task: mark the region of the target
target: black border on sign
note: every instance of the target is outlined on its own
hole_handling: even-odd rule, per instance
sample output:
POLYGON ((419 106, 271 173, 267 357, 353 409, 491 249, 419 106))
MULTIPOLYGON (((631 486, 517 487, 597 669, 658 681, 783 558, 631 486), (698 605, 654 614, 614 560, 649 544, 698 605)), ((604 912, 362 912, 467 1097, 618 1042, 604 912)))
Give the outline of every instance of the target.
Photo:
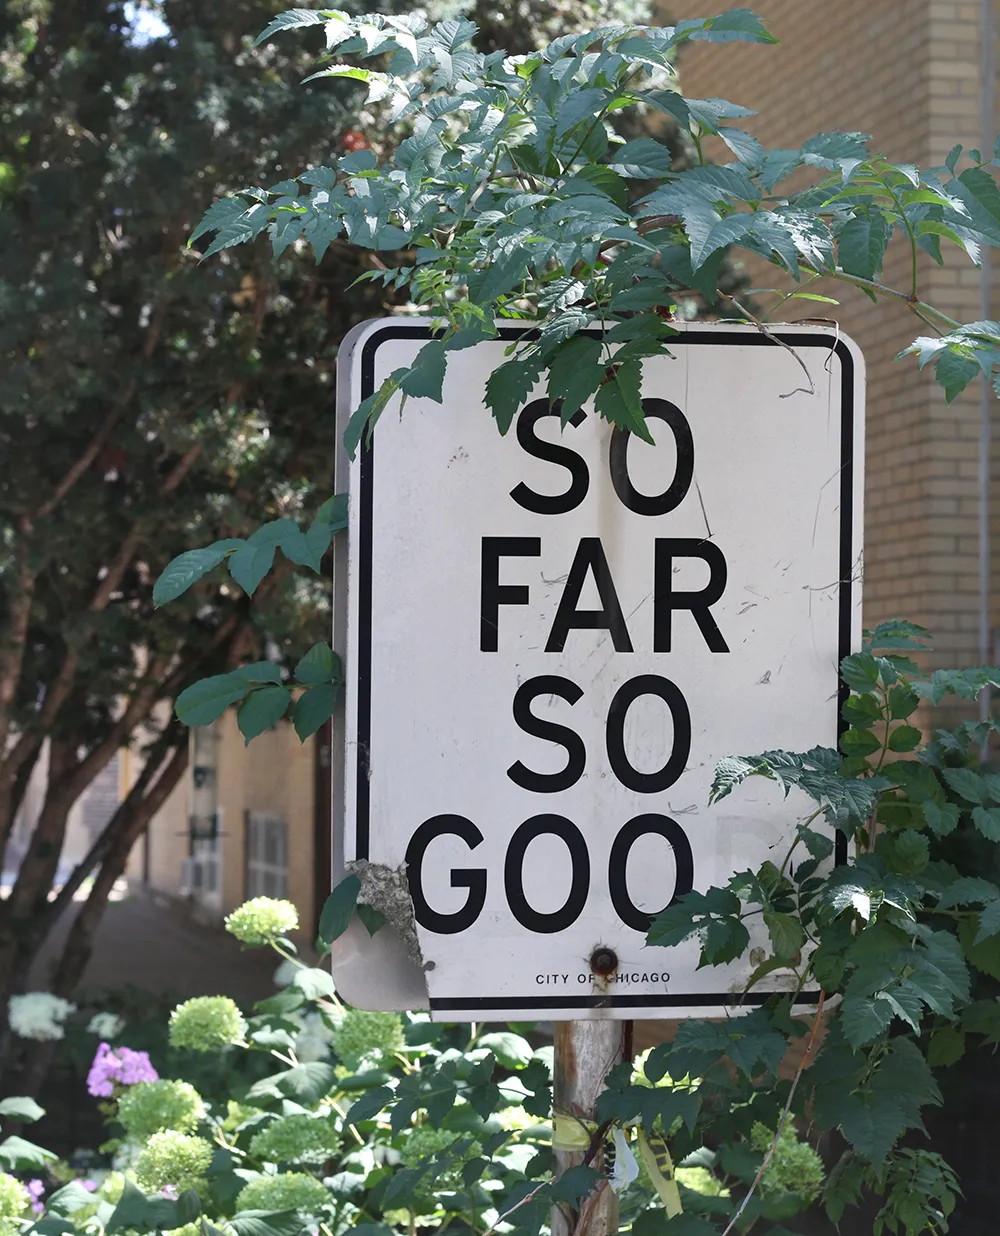
MULTIPOLYGON (((854 492, 854 358, 845 342, 832 332, 829 337, 790 330, 769 330, 767 335, 746 328, 728 332, 693 329, 670 338, 669 347, 701 344, 755 346, 821 347, 828 342, 842 364, 841 427, 839 593, 839 662, 852 651, 854 492)), ((375 457, 374 444, 361 448, 358 617, 359 633, 355 688, 357 695, 356 794, 356 856, 361 860, 369 856, 370 832, 369 754, 371 731, 372 604, 373 545, 372 528, 375 457)), ((732 992, 695 994, 552 996, 443 998, 430 1000, 431 1008, 438 1012, 501 1009, 677 1008, 730 1004, 732 992)), ((375 358, 378 347, 386 341, 400 338, 430 340, 436 334, 427 327, 394 323, 378 329, 365 339, 361 349, 361 399, 366 398, 375 391, 375 358)), ((498 338, 508 341, 537 337, 537 330, 520 327, 498 327, 498 338)), ((841 865, 847 858, 847 837, 838 830, 835 839, 835 862, 841 865)), ((840 708, 850 691, 839 682, 838 701, 838 737, 846 727, 840 708)), ((742 1003, 761 1004, 774 993, 747 993, 742 1003)), ((803 1003, 815 1002, 818 993, 802 992, 798 998, 803 1003)), ((600 337, 600 331, 583 331, 585 335, 600 337)))

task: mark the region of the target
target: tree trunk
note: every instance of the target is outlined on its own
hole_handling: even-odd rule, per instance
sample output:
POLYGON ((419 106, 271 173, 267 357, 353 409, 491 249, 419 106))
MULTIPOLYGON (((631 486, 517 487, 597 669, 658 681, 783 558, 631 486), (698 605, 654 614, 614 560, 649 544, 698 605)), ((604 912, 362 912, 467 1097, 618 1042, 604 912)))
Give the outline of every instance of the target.
MULTIPOLYGON (((50 988, 53 993, 63 998, 72 997, 92 955, 95 936, 115 884, 124 872, 132 847, 148 827, 150 821, 179 782, 188 765, 188 748, 186 732, 180 732, 174 744, 158 762, 152 754, 150 760, 157 763, 159 774, 150 788, 137 795, 130 794, 116 816, 121 824, 110 844, 88 896, 75 917, 60 959, 55 969, 50 988)), ((54 1041, 30 1043, 23 1069, 18 1072, 17 1093, 36 1097, 44 1082, 56 1050, 54 1041)))

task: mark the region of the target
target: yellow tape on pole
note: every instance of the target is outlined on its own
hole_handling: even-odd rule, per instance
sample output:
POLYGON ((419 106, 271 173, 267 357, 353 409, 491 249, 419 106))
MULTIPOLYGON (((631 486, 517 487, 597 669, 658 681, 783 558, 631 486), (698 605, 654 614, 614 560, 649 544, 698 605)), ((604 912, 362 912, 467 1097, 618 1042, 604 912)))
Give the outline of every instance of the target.
POLYGON ((553 1123, 552 1148, 557 1151, 567 1152, 587 1150, 597 1129, 596 1123, 584 1120, 570 1114, 556 1114, 553 1123))

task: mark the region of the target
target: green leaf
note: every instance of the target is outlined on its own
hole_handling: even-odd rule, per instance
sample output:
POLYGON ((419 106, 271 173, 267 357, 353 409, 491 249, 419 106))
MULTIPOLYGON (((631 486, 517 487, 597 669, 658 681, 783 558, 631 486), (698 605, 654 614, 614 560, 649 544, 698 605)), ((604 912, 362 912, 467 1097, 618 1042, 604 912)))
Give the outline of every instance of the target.
POLYGON ((240 707, 237 715, 238 725, 247 745, 256 736, 277 724, 285 715, 292 698, 290 690, 286 687, 269 685, 251 691, 240 707))
POLYGON ((948 884, 942 891, 937 903, 941 908, 987 902, 1000 898, 1000 888, 993 882, 980 877, 961 877, 948 884))
POLYGON ((863 757, 871 755, 882 749, 882 745, 878 738, 869 730, 852 728, 846 731, 841 737, 840 746, 845 755, 850 756, 863 757))
POLYGON ((348 1117, 351 1123, 355 1124, 378 1116, 393 1098, 393 1091, 387 1086, 381 1086, 367 1092, 350 1107, 348 1117))
POLYGON ((996 807, 989 808, 977 807, 972 810, 972 819, 975 826, 980 833, 989 840, 995 842, 1000 841, 1000 808, 996 807))
POLYGON ((340 675, 339 659, 326 642, 317 642, 299 662, 295 669, 295 677, 298 682, 311 686, 331 682, 340 675))
POLYGON ((950 349, 942 351, 936 363, 935 370, 936 379, 944 387, 947 403, 952 402, 982 371, 977 361, 950 349))
POLYGON ((254 46, 258 46, 274 34, 284 30, 305 26, 318 25, 324 25, 329 19, 329 14, 321 10, 292 9, 283 12, 273 19, 257 37, 254 42, 254 46))
POLYGON ((631 179, 662 179, 669 175, 672 169, 672 154, 666 146, 651 138, 645 137, 630 141, 615 150, 610 166, 624 177, 631 179))
POLYGON ((396 371, 400 389, 407 395, 416 398, 427 398, 439 403, 442 399, 443 382, 448 361, 443 341, 435 339, 425 344, 417 354, 409 370, 396 371))
POLYGON ((922 739, 922 732, 915 727, 903 725, 898 727, 891 732, 887 745, 889 751, 901 753, 912 751, 919 745, 922 739))
POLYGON ((581 1165, 575 1165, 566 1169, 559 1178, 550 1185, 549 1194, 554 1200, 575 1206, 592 1190, 599 1180, 599 1174, 592 1168, 581 1165))
POLYGON ((386 920, 385 915, 365 903, 357 903, 357 916, 368 932, 369 936, 374 936, 379 929, 383 926, 386 920))
POLYGON ((45 1115, 45 1110, 32 1098, 24 1096, 13 1096, 0 1100, 0 1117, 5 1117, 23 1123, 33 1123, 45 1115))
POLYGON ((907 719, 919 706, 920 700, 918 694, 904 684, 898 684, 890 689, 887 699, 890 720, 907 719))
POLYGON ((47 1213, 59 1215, 71 1215, 76 1211, 93 1204, 94 1199, 93 1194, 88 1191, 80 1180, 73 1180, 49 1196, 46 1200, 46 1207, 47 1213))
POLYGON ((239 1212, 226 1221, 234 1229, 238 1236, 301 1236, 303 1229, 302 1220, 295 1210, 275 1211, 260 1211, 249 1210, 239 1212))
POLYGON ((979 916, 979 927, 973 944, 979 944, 983 941, 997 935, 1000 931, 1000 897, 989 902, 979 916))
POLYGON ((879 682, 879 667, 872 653, 863 652, 845 657, 841 662, 840 669, 842 679, 852 690, 862 693, 869 693, 874 691, 879 682))
POLYGON ((946 1067, 956 1063, 965 1053, 965 1034, 953 1026, 946 1026, 934 1032, 928 1047, 927 1058, 929 1065, 933 1068, 946 1067))
POLYGON ((476 1041, 476 1047, 491 1050, 501 1066, 510 1069, 523 1068, 533 1059, 533 1049, 529 1042, 521 1036, 508 1031, 485 1034, 476 1041))
POLYGON ((892 851, 895 869, 903 876, 915 876, 927 866, 929 859, 929 843, 926 836, 913 830, 908 830, 893 838, 892 851))
POLYGON ((878 699, 874 694, 867 693, 858 695, 851 695, 845 702, 842 708, 842 716, 849 724, 865 728, 873 724, 881 718, 882 710, 878 699))
POLYGON ((928 799, 920 805, 929 828, 938 837, 947 836, 957 828, 960 817, 960 809, 955 803, 940 804, 928 799))
POLYGON ((702 951, 699 968, 703 965, 722 965, 735 960, 740 957, 749 944, 749 933, 744 925, 736 919, 712 919, 704 926, 701 937, 702 941, 702 951))
POLYGON ((205 548, 188 551, 177 556, 168 564, 155 583, 153 591, 154 606, 159 607, 175 599, 216 566, 231 552, 245 545, 244 539, 236 538, 217 541, 205 548))
POLYGON ((313 1000, 324 998, 331 995, 335 992, 335 985, 331 974, 327 970, 316 968, 297 968, 292 981, 295 986, 302 991, 304 996, 308 999, 313 1000))
POLYGON ((197 1190, 192 1187, 183 1191, 176 1200, 177 1219, 179 1224, 196 1222, 202 1214, 201 1200, 197 1190))
POLYGON ((550 357, 548 372, 548 397, 551 404, 555 404, 557 400, 562 400, 562 419, 564 424, 581 408, 586 400, 592 396, 606 376, 606 368, 601 362, 602 346, 599 340, 577 334, 560 345, 550 357))
POLYGON ((859 215, 849 220, 842 229, 838 238, 838 256, 840 265, 849 274, 870 280, 876 280, 881 273, 883 259, 892 231, 892 225, 881 212, 873 211, 871 215, 859 215))
POLYGON ((105 1227, 105 1231, 110 1235, 115 1232, 133 1229, 140 1231, 148 1230, 146 1221, 147 1209, 147 1200, 144 1194, 130 1181, 126 1178, 122 1195, 105 1227))
POLYGON ((355 874, 348 874, 332 891, 326 901, 322 910, 318 927, 318 936, 328 947, 346 931, 354 913, 361 887, 361 880, 355 874))
POLYGON ((981 804, 988 801, 989 796, 985 781, 982 776, 970 769, 964 768, 951 769, 945 767, 941 772, 941 776, 953 791, 968 802, 981 804))
POLYGON ((338 494, 330 497, 323 503, 317 512, 314 521, 314 525, 329 525, 333 533, 347 527, 348 521, 348 494, 338 494))
POLYGON ((275 550, 275 544, 254 544, 250 543, 233 553, 229 559, 229 571, 231 576, 248 595, 252 596, 261 582, 273 565, 275 550))
POLYGON ((302 693, 296 701, 293 709, 292 718, 299 740, 304 741, 315 733, 332 717, 339 697, 340 687, 339 683, 323 683, 302 693))
POLYGON ((384 380, 378 389, 360 403, 352 415, 344 434, 344 444, 350 459, 354 460, 359 446, 366 433, 370 436, 379 418, 391 399, 400 389, 397 372, 384 380))
POLYGON ((179 721, 188 726, 201 726, 208 725, 219 717, 229 705, 243 699, 252 686, 247 678, 236 672, 232 672, 199 680, 180 694, 175 703, 175 711, 179 721))
POLYGON ((506 434, 516 414, 527 400, 537 381, 541 368, 541 362, 538 357, 527 360, 507 360, 491 372, 486 384, 486 402, 496 421, 501 434, 506 434))
POLYGON ((594 405, 597 413, 613 424, 629 430, 645 441, 652 444, 653 439, 644 417, 640 392, 641 368, 638 361, 630 361, 616 367, 613 378, 600 387, 595 397, 594 405))
POLYGON ((270 1079, 282 1093, 307 1106, 315 1106, 335 1087, 336 1077, 334 1065, 324 1061, 311 1061, 294 1066, 270 1079))
POLYGON ((801 949, 805 941, 804 930, 799 920, 791 914, 781 913, 766 909, 762 914, 770 936, 775 956, 782 960, 789 960, 801 949))
POLYGON ((1000 979, 1000 934, 993 934, 980 939, 981 923, 977 914, 971 918, 961 920, 958 925, 958 934, 964 953, 970 964, 982 972, 996 979, 1000 979))
MULTIPOLYGON (((724 42, 743 41, 752 43, 775 44, 781 40, 769 31, 761 18, 749 8, 729 9, 718 16, 705 19, 706 30, 692 32, 688 37, 694 41, 724 42)), ((676 28, 680 30, 691 23, 682 23, 676 28)))

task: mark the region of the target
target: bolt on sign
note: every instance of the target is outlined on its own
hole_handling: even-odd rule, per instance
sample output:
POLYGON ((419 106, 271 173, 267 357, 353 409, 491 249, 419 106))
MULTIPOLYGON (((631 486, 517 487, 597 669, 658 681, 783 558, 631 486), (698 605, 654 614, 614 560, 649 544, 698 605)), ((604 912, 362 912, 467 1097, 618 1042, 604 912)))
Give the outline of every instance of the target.
MULTIPOLYGON (((336 639, 347 673, 337 851, 370 889, 397 889, 387 916, 410 941, 409 958, 392 930, 369 935, 358 921, 336 945, 333 970, 345 998, 362 1007, 428 1007, 437 1019, 631 1018, 716 1014, 747 984, 747 962, 698 970, 698 946, 646 947, 649 919, 691 888, 702 890, 781 852, 805 804, 756 778, 715 808, 707 802, 715 764, 724 756, 838 743, 839 663, 860 637, 863 360, 855 343, 826 327, 689 326, 668 341, 671 355, 645 361, 643 403, 655 446, 613 427, 586 405, 564 427, 538 385, 503 438, 482 402, 486 379, 526 328, 501 324, 499 338, 450 355, 442 405, 417 398, 383 412, 372 446, 339 467, 350 494, 349 537, 336 562, 336 639)), ((408 365, 431 332, 426 320, 367 322, 344 341, 339 377, 341 421, 394 370, 408 365)))

